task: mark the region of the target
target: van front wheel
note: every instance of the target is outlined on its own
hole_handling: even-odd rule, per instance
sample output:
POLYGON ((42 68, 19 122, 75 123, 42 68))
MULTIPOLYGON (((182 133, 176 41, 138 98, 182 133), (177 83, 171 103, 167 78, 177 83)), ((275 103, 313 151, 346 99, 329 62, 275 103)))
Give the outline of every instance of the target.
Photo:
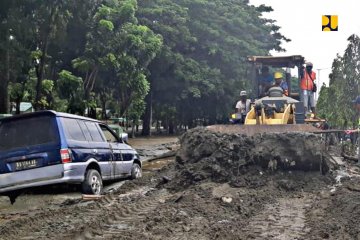
POLYGON ((103 190, 103 186, 102 179, 100 174, 97 170, 93 169, 89 169, 86 173, 85 175, 85 179, 82 184, 82 192, 85 194, 99 195, 102 194, 103 190))
POLYGON ((134 163, 131 170, 131 179, 136 179, 142 177, 142 170, 139 164, 135 163, 134 163))

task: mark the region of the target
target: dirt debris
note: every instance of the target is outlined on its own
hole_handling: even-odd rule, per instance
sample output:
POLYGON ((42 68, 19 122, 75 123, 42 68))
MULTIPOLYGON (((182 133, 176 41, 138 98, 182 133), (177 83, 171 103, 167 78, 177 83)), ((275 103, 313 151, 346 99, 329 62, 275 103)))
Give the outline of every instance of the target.
POLYGON ((309 236, 312 236, 308 239, 360 239, 360 231, 359 227, 360 221, 360 196, 359 192, 360 180, 359 176, 354 178, 349 178, 344 180, 343 184, 337 186, 330 191, 323 191, 316 197, 312 203, 311 208, 307 213, 308 223, 312 226, 309 236))
POLYGON ((322 239, 359 239, 358 220, 360 219, 358 181, 355 174, 344 177, 338 183, 330 173, 320 172, 320 166, 328 164, 317 135, 293 133, 279 135, 275 133, 250 137, 239 134, 222 134, 202 128, 187 132, 181 139, 181 147, 175 161, 166 160, 168 164, 159 170, 153 168, 146 173, 142 179, 127 182, 119 189, 108 194, 101 199, 87 202, 81 201, 68 202, 55 208, 50 204, 46 208, 4 220, 0 226, 0 239, 159 239, 322 239), (283 160, 295 161, 295 166, 283 160), (275 159, 277 164, 268 166, 275 159), (307 150, 305 155, 300 153, 307 150))
MULTIPOLYGON (((234 185, 242 185, 239 181, 243 176, 247 176, 248 166, 257 166, 264 170, 273 172, 279 169, 290 171, 298 170, 305 171, 316 171, 324 173, 329 169, 324 152, 324 147, 319 137, 313 134, 305 133, 272 133, 255 135, 250 137, 242 134, 225 134, 202 128, 191 130, 181 137, 181 147, 176 159, 181 176, 176 179, 179 179, 178 184, 186 186, 198 181, 209 179, 216 182, 230 182, 234 185)), ((260 178, 255 175, 256 180, 260 178)), ((257 184, 261 184, 260 180, 257 184)))

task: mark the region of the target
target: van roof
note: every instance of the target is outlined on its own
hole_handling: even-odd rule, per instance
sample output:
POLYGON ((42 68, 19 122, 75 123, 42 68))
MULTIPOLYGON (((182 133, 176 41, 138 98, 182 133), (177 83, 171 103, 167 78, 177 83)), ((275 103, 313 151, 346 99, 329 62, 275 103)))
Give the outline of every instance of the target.
POLYGON ((93 119, 85 117, 67 113, 53 111, 51 110, 43 110, 45 111, 41 111, 16 115, 9 117, 5 117, 7 118, 0 119, 2 122, 14 120, 16 119, 29 118, 37 116, 49 116, 64 117, 68 118, 79 119, 96 122, 100 122, 100 121, 93 119))

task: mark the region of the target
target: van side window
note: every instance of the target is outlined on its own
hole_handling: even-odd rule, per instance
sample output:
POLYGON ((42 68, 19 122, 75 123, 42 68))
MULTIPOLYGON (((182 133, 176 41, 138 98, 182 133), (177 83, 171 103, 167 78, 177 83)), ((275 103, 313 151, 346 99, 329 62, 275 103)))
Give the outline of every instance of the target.
POLYGON ((100 127, 105 137, 107 142, 118 142, 118 140, 109 129, 105 126, 100 124, 100 127))
POLYGON ((88 129, 86 126, 84 121, 80 120, 78 122, 82 131, 84 134, 87 141, 92 141, 92 138, 88 129))
POLYGON ((86 141, 86 139, 83 132, 80 127, 77 120, 76 119, 66 118, 62 118, 61 120, 64 126, 65 130, 65 134, 68 139, 79 141, 86 141))
POLYGON ((104 142, 104 140, 101 135, 96 125, 96 123, 91 122, 87 122, 85 123, 89 131, 92 138, 92 141, 95 142, 104 142))

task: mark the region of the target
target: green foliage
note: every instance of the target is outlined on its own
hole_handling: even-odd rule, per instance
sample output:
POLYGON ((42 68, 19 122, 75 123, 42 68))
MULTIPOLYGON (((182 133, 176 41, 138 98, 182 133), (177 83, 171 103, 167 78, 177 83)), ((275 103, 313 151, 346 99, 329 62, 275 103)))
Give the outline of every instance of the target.
POLYGON ((84 113, 86 105, 86 104, 83 98, 84 96, 84 92, 82 87, 83 81, 81 77, 77 77, 72 74, 71 72, 64 70, 62 70, 59 74, 59 78, 57 82, 57 86, 60 94, 60 97, 67 100, 68 101, 68 105, 66 111, 73 113, 84 113))
POLYGON ((110 31, 113 31, 114 27, 113 23, 110 21, 103 19, 102 18, 99 22, 100 26, 110 31))
POLYGON ((53 100, 52 97, 52 93, 54 89, 54 84, 53 80, 44 79, 41 83, 41 95, 40 99, 33 99, 33 101, 38 107, 38 109, 46 109, 50 108, 51 105, 53 100))
POLYGON ((30 57, 36 61, 37 60, 39 61, 42 55, 42 51, 40 50, 34 50, 36 51, 32 51, 30 57))
POLYGON ((145 110, 145 102, 143 99, 139 98, 138 98, 133 101, 132 102, 128 110, 127 114, 128 118, 133 120, 136 123, 138 123, 142 114, 145 110))
MULTIPOLYGON (((149 90, 149 84, 146 78, 146 68, 159 50, 162 44, 162 40, 161 36, 154 34, 148 27, 138 24, 135 15, 137 7, 137 2, 132 0, 125 0, 123 1, 108 1, 97 8, 93 19, 89 21, 89 31, 86 36, 86 47, 82 56, 75 58, 72 62, 73 67, 82 73, 84 79, 83 86, 85 93, 85 99, 89 100, 90 92, 95 92, 103 108, 106 108, 107 102, 113 99, 117 100, 119 104, 118 109, 114 109, 120 116, 131 110, 130 108, 139 109, 144 109, 132 106, 140 106, 149 90)), ((136 115, 142 115, 141 111, 136 115)))
POLYGON ((91 66, 91 64, 87 59, 77 58, 73 60, 72 59, 72 64, 73 68, 74 68, 80 71, 81 72, 85 72, 89 70, 91 66))
POLYGON ((325 117, 330 121, 331 125, 340 128, 355 127, 357 122, 355 109, 351 101, 359 95, 360 91, 360 38, 355 35, 351 35, 348 39, 349 42, 343 56, 338 56, 334 59, 330 76, 330 82, 329 87, 322 86, 319 98, 317 105, 318 111, 321 116, 325 117))
POLYGON ((246 76, 247 64, 246 60, 248 55, 267 55, 271 49, 283 50, 280 45, 282 40, 289 41, 278 32, 279 28, 272 21, 261 17, 262 13, 272 9, 264 6, 257 8, 249 5, 247 1, 194 0, 157 0, 151 1, 139 0, 139 10, 138 17, 141 23, 151 28, 154 32, 163 35, 164 45, 160 53, 149 66, 151 85, 155 111, 163 111, 162 105, 169 106, 177 111, 170 111, 179 122, 186 123, 198 118, 207 119, 212 123, 225 118, 232 110, 237 99, 238 92, 250 85, 246 76))
POLYGON ((42 82, 42 91, 46 94, 51 94, 54 88, 54 81, 52 80, 44 79, 42 82))
POLYGON ((62 97, 67 98, 69 98, 75 96, 78 92, 78 91, 82 92, 82 79, 83 78, 74 76, 71 72, 64 70, 62 70, 59 74, 59 78, 57 82, 57 85, 62 97))
POLYGON ((24 85, 20 83, 13 83, 9 85, 10 93, 10 100, 14 102, 20 101, 18 102, 20 102, 27 96, 27 92, 25 91, 24 90, 24 85))
POLYGON ((109 0, 45 1, 33 0, 25 1, 15 0, 4 5, 1 11, 7 14, 0 14, 0 79, 5 75, 6 66, 10 67, 11 99, 26 99, 35 103, 38 109, 52 109, 84 114, 86 108, 94 110, 100 106, 104 110, 109 108, 120 116, 127 115, 131 120, 138 121, 143 114, 146 107, 153 106, 155 120, 163 120, 170 125, 189 125, 197 119, 205 119, 212 123, 224 119, 232 110, 237 99, 238 92, 248 86, 249 82, 246 76, 248 55, 268 55, 270 50, 282 50, 281 41, 289 41, 279 31, 273 20, 263 18, 262 13, 272 11, 270 7, 263 5, 256 7, 250 5, 248 1, 198 0, 109 0), (8 65, 5 61, 6 49, 10 49, 11 57, 8 65), (153 102, 145 103, 144 99, 150 91, 153 102), (10 33, 13 38, 11 43, 8 38, 10 33))
MULTIPOLYGON (((300 80, 296 77, 291 76, 290 80, 292 89, 291 91, 293 92, 300 93, 299 81, 300 80)), ((321 87, 320 85, 319 87, 321 87)))

